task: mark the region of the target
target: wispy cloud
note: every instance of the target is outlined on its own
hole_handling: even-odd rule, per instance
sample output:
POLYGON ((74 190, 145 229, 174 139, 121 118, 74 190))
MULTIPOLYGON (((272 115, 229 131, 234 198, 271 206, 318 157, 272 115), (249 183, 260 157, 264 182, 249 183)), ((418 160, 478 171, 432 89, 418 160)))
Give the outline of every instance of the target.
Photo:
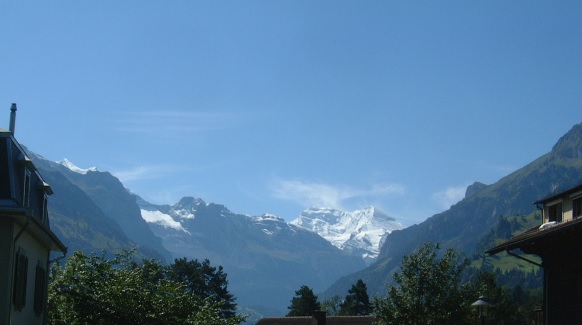
POLYGON ((435 201, 438 205, 444 209, 447 209, 464 198, 467 186, 463 186, 449 187, 441 191, 436 192, 432 196, 433 201, 435 201))
POLYGON ((129 112, 120 112, 113 125, 117 130, 130 133, 155 134, 166 136, 215 130, 220 130, 230 128, 234 126, 242 120, 240 114, 220 112, 188 111, 137 111, 129 112))
POLYGON ((311 182, 307 182, 299 180, 285 180, 277 179, 272 186, 272 193, 275 198, 293 201, 306 207, 313 206, 337 208, 338 209, 346 209, 345 203, 349 200, 360 198, 374 197, 392 195, 399 195, 405 192, 402 186, 394 184, 386 184, 374 185, 368 188, 360 188, 344 185, 333 185, 325 183, 311 182))
POLYGON ((142 166, 137 166, 130 169, 120 170, 112 172, 113 175, 119 179, 122 183, 128 182, 144 180, 151 179, 160 178, 172 173, 175 173, 181 170, 181 168, 177 166, 169 165, 140 165, 142 166))

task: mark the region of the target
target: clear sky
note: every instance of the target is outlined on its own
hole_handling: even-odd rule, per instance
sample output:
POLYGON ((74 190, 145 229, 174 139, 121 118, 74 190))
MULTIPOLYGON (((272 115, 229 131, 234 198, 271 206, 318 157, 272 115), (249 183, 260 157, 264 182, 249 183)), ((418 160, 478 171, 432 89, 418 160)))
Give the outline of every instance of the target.
POLYGON ((254 215, 273 213, 290 221, 311 205, 353 210, 372 204, 407 225, 418 223, 461 199, 467 186, 476 181, 490 184, 551 150, 552 145, 575 124, 582 122, 582 1, 86 1, 0 1, 0 108, 0 127, 8 128, 10 103, 18 103, 16 138, 30 149, 54 162, 67 158, 81 168, 95 167, 118 176, 128 188, 152 203, 174 204, 184 195, 226 205, 231 211, 254 215))

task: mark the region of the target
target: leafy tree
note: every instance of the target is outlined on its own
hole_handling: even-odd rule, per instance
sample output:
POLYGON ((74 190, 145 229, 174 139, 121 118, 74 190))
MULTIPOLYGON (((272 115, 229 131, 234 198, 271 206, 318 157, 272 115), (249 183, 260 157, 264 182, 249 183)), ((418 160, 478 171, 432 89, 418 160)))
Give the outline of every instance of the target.
POLYGON ((321 305, 322 310, 326 311, 326 314, 330 316, 338 315, 340 311, 340 306, 342 302, 342 298, 338 295, 336 295, 331 298, 323 301, 321 305))
POLYGON ((154 260, 147 260, 140 264, 132 261, 133 250, 116 256, 112 259, 105 258, 105 254, 88 256, 80 252, 75 252, 68 260, 64 267, 54 266, 51 270, 51 279, 48 292, 48 312, 50 324, 211 324, 238 324, 245 318, 238 316, 224 318, 221 314, 220 304, 206 298, 188 292, 183 284, 171 280, 166 276, 164 267, 154 260))
POLYGON ((359 279, 356 284, 352 285, 351 289, 349 290, 344 302, 340 304, 340 308, 339 315, 348 315, 353 316, 364 315, 368 315, 372 312, 372 308, 367 291, 367 287, 365 283, 360 279, 359 279))
POLYGON ((469 304, 475 299, 474 294, 467 286, 461 287, 460 282, 461 273, 467 265, 467 260, 458 252, 452 249, 448 249, 439 256, 440 244, 426 243, 416 252, 403 258, 400 272, 394 273, 394 279, 398 286, 390 286, 387 298, 376 300, 376 313, 381 320, 380 324, 397 324, 401 325, 414 324, 468 324, 474 321, 472 317, 474 311, 469 304))
POLYGON ((168 267, 168 279, 184 284, 187 292, 198 297, 210 298, 212 302, 220 304, 221 316, 225 318, 233 317, 236 313, 236 305, 234 296, 227 289, 228 284, 227 277, 223 270, 222 266, 217 267, 211 267, 208 258, 201 263, 197 260, 187 260, 185 257, 180 259, 175 259, 174 263, 168 267))
POLYGON ((531 322, 531 313, 538 308, 542 301, 542 289, 525 289, 518 285, 512 288, 509 286, 498 286, 496 274, 491 272, 480 272, 471 280, 472 291, 479 295, 484 294, 496 305, 488 317, 497 324, 516 325, 527 324, 531 322))
POLYGON ((292 298, 290 307, 288 307, 289 311, 286 317, 299 316, 312 316, 314 311, 321 310, 321 306, 316 295, 313 293, 312 289, 305 285, 302 285, 300 289, 295 292, 296 296, 292 298))

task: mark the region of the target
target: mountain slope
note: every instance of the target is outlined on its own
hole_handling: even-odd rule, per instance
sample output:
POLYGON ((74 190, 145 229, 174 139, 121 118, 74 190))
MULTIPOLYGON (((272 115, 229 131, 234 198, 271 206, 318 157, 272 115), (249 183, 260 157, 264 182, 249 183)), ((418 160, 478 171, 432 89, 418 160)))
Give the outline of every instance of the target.
POLYGON ((377 262, 366 269, 342 279, 329 288, 325 295, 332 295, 338 292, 344 292, 359 278, 363 278, 372 294, 385 294, 386 284, 392 282, 392 273, 399 266, 402 256, 409 254, 426 242, 439 242, 445 247, 452 247, 471 256, 479 239, 489 232, 496 223, 498 216, 528 215, 536 209, 532 202, 538 199, 567 188, 582 183, 582 124, 577 124, 557 142, 551 151, 522 168, 503 178, 494 184, 487 186, 478 183, 468 189, 466 197, 448 210, 430 217, 422 223, 402 230, 392 232, 386 239, 377 262))
POLYGON ((70 252, 77 250, 81 250, 88 253, 105 251, 110 254, 138 247, 138 253, 146 257, 160 259, 168 259, 170 255, 161 244, 161 240, 155 237, 141 217, 140 211, 133 196, 123 187, 119 181, 110 174, 91 170, 81 173, 77 170, 73 172, 69 163, 68 167, 45 159, 41 156, 28 151, 29 155, 37 168, 55 192, 48 198, 51 227, 68 248, 70 252))
POLYGON ((289 223, 309 230, 318 234, 340 249, 344 250, 351 255, 361 256, 367 264, 371 264, 378 257, 381 245, 385 237, 394 230, 399 230, 405 228, 402 224, 380 211, 371 206, 364 209, 351 212, 346 212, 328 208, 311 208, 303 211, 299 217, 289 223))
POLYGON ((322 290, 342 275, 348 274, 364 267, 363 261, 359 258, 347 255, 315 233, 287 223, 282 219, 272 215, 250 216, 233 213, 222 205, 207 203, 200 199, 185 197, 173 206, 156 206, 140 200, 142 215, 156 235, 163 239, 163 243, 174 256, 201 259, 208 258, 214 264, 222 264, 228 274, 231 292, 236 296, 240 305, 247 306, 259 305, 263 307, 279 309, 282 313, 298 288, 305 283, 316 290, 322 290))

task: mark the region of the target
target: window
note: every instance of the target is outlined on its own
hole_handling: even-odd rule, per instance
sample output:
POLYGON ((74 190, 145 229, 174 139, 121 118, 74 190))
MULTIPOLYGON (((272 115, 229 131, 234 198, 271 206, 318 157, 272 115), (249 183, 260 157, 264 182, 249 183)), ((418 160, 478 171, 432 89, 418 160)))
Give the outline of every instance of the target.
POLYGON ((13 302, 16 310, 21 310, 25 306, 26 300, 27 277, 28 267, 28 259, 20 249, 16 255, 15 264, 14 279, 14 283, 13 302))
POLYGON ((23 206, 25 207, 29 207, 30 203, 30 185, 31 173, 28 169, 26 170, 25 171, 24 181, 23 194, 23 206))
POLYGON ((46 195, 43 194, 42 204, 42 222, 47 225, 48 225, 48 201, 46 195))
POLYGON ((581 216, 582 216, 582 197, 577 197, 579 198, 575 198, 572 202, 573 214, 573 218, 577 218, 581 216))
POLYGON ((549 221, 552 222, 550 221, 562 222, 562 203, 558 203, 548 207, 549 221))
POLYGON ((42 313, 45 304, 46 290, 46 273, 45 269, 41 266, 39 261, 39 263, 36 267, 35 284, 34 309, 34 311, 38 314, 42 313))
POLYGON ((7 143, 8 139, 0 139, 0 199, 10 199, 11 197, 10 167, 9 160, 8 149, 9 151, 9 146, 7 143))

